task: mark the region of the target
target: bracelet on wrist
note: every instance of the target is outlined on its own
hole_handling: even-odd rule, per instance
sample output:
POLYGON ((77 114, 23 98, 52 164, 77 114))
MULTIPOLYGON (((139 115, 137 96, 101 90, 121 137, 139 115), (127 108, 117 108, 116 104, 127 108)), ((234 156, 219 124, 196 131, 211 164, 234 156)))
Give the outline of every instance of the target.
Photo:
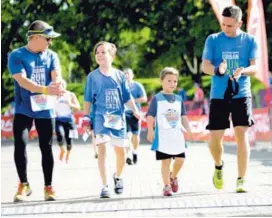
POLYGON ((42 94, 47 95, 48 95, 48 89, 45 85, 42 89, 42 94))

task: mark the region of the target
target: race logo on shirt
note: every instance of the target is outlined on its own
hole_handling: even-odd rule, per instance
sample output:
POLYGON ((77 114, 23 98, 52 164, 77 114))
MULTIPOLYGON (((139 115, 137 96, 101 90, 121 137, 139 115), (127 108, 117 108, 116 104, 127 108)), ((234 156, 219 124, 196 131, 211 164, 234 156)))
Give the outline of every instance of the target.
POLYGON ((179 114, 176 110, 172 109, 169 109, 164 113, 163 114, 165 117, 167 121, 172 128, 175 128, 177 126, 179 119, 179 114))
POLYGON ((105 101, 106 101, 105 103, 106 109, 115 110, 115 109, 119 109, 119 103, 120 101, 118 91, 117 89, 106 89, 105 92, 105 101))
POLYGON ((46 85, 45 72, 45 67, 43 66, 36 66, 38 67, 34 67, 32 71, 31 79, 34 83, 35 82, 40 85, 46 85))
POLYGON ((226 74, 232 75, 237 68, 239 68, 239 52, 223 52, 222 57, 222 59, 227 61, 227 67, 226 74))

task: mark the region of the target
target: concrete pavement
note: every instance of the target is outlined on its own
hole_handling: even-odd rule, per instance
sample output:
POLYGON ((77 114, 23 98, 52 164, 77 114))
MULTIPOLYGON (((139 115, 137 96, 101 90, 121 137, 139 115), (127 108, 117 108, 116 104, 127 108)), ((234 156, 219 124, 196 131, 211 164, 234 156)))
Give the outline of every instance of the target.
POLYGON ((272 151, 263 150, 252 152, 248 175, 248 184, 251 192, 240 194, 235 193, 237 172, 235 147, 226 146, 224 155, 225 165, 225 189, 219 192, 212 185, 213 163, 206 143, 190 143, 185 164, 179 176, 180 191, 172 197, 162 197, 162 191, 163 187, 160 172, 160 162, 155 161, 155 154, 151 151, 149 145, 141 145, 139 152, 139 164, 131 166, 126 165, 123 175, 125 187, 123 195, 118 196, 114 194, 112 175, 114 171, 115 160, 112 147, 108 148, 108 167, 109 183, 112 194, 111 199, 99 199, 101 184, 96 161, 91 146, 83 143, 76 144, 73 149, 70 164, 58 161, 58 147, 54 146, 55 163, 54 184, 58 200, 54 202, 43 202, 43 176, 41 166, 41 157, 37 142, 31 142, 28 147, 28 177, 33 193, 25 203, 13 204, 13 197, 16 191, 18 179, 13 159, 13 147, 8 145, 2 147, 1 158, 1 203, 1 216, 10 216, 60 217, 75 216, 79 217, 100 216, 128 216, 132 217, 145 216, 230 216, 272 216, 272 151))

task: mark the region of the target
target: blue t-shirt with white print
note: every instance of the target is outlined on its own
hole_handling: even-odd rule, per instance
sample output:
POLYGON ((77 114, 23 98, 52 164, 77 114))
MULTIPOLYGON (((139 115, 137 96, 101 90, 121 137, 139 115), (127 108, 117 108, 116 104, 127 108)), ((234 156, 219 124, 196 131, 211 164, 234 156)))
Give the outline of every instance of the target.
MULTIPOLYGON (((212 82, 211 86, 210 99, 224 99, 224 94, 227 88, 229 76, 233 74, 237 68, 242 67, 246 68, 246 67, 250 66, 250 60, 258 58, 258 47, 256 41, 254 37, 240 30, 236 37, 229 37, 223 32, 218 33, 209 35, 206 40, 202 58, 210 61, 215 67, 219 67, 220 63, 226 60, 227 62, 227 68, 226 72, 224 76, 218 76, 216 75, 212 76, 212 82)), ((251 84, 249 76, 242 75, 238 81, 239 87, 239 93, 232 98, 251 97, 251 92, 250 88, 251 84)))
POLYGON ((84 101, 92 103, 92 110, 91 114, 94 119, 94 126, 93 126, 95 134, 103 134, 112 135, 116 137, 123 137, 125 133, 125 127, 121 131, 105 127, 104 126, 104 114, 111 114, 121 116, 124 123, 125 119, 124 117, 125 113, 124 104, 128 102, 131 98, 131 94, 129 88, 125 75, 122 71, 113 68, 110 76, 107 76, 101 73, 99 68, 98 68, 88 74, 84 92, 84 101))
MULTIPOLYGON (((140 98, 146 96, 146 93, 144 88, 143 85, 138 82, 134 81, 130 83, 129 82, 129 86, 131 94, 134 100, 135 99, 140 98)), ((133 114, 130 108, 126 107, 126 115, 131 115, 133 114)), ((139 111, 140 111, 141 107, 141 103, 137 103, 135 102, 136 105, 139 111)))
MULTIPOLYGON (((51 73, 53 70, 58 71, 61 69, 59 59, 56 53, 49 49, 42 52, 37 53, 33 53, 28 50, 24 47, 21 47, 11 52, 8 57, 8 66, 9 72, 13 75, 20 73, 25 73, 27 78, 36 83, 40 85, 47 86, 52 82, 51 73)), ((55 117, 55 113, 53 109, 49 110, 45 110, 39 111, 34 112, 31 107, 31 103, 30 96, 35 95, 41 93, 33 93, 19 86, 18 82, 14 80, 15 88, 15 114, 22 114, 34 118, 51 118, 55 117)))

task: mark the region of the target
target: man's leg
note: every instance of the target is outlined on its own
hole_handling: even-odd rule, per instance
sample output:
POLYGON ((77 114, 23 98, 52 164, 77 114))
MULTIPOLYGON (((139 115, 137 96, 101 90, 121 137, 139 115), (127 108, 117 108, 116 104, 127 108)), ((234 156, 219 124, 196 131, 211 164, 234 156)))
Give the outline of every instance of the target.
POLYGON ((250 153, 250 147, 248 135, 248 127, 240 126, 236 126, 234 129, 236 141, 237 143, 237 154, 238 172, 238 177, 245 177, 249 161, 250 153))
POLYGON ((28 142, 29 133, 32 126, 33 120, 33 119, 24 115, 19 114, 15 114, 13 125, 14 143, 14 158, 17 171, 20 181, 20 183, 18 187, 18 191, 16 193, 14 197, 14 202, 19 202, 24 200, 26 196, 29 196, 32 192, 29 186, 27 176, 27 159, 26 146, 28 142))
POLYGON ((211 130, 209 136, 209 146, 210 152, 215 162, 215 165, 218 166, 222 166, 222 162, 223 148, 223 138, 225 131, 226 130, 211 130))
POLYGON ((55 127, 55 120, 54 118, 51 118, 47 119, 35 119, 35 123, 39 138, 39 144, 41 152, 42 158, 42 165, 44 176, 44 185, 45 183, 44 192, 44 197, 46 201, 52 201, 56 199, 55 192, 53 189, 52 184, 53 171, 54 165, 54 161, 52 149, 53 137, 53 131, 55 127))
POLYGON ((238 175, 236 187, 236 192, 245 192, 247 191, 244 178, 246 175, 246 173, 248 165, 250 153, 250 145, 249 141, 248 132, 249 127, 253 125, 254 124, 252 110, 252 101, 251 97, 246 97, 248 98, 244 98, 234 99, 232 101, 232 118, 237 146, 237 155, 238 171, 238 175))

